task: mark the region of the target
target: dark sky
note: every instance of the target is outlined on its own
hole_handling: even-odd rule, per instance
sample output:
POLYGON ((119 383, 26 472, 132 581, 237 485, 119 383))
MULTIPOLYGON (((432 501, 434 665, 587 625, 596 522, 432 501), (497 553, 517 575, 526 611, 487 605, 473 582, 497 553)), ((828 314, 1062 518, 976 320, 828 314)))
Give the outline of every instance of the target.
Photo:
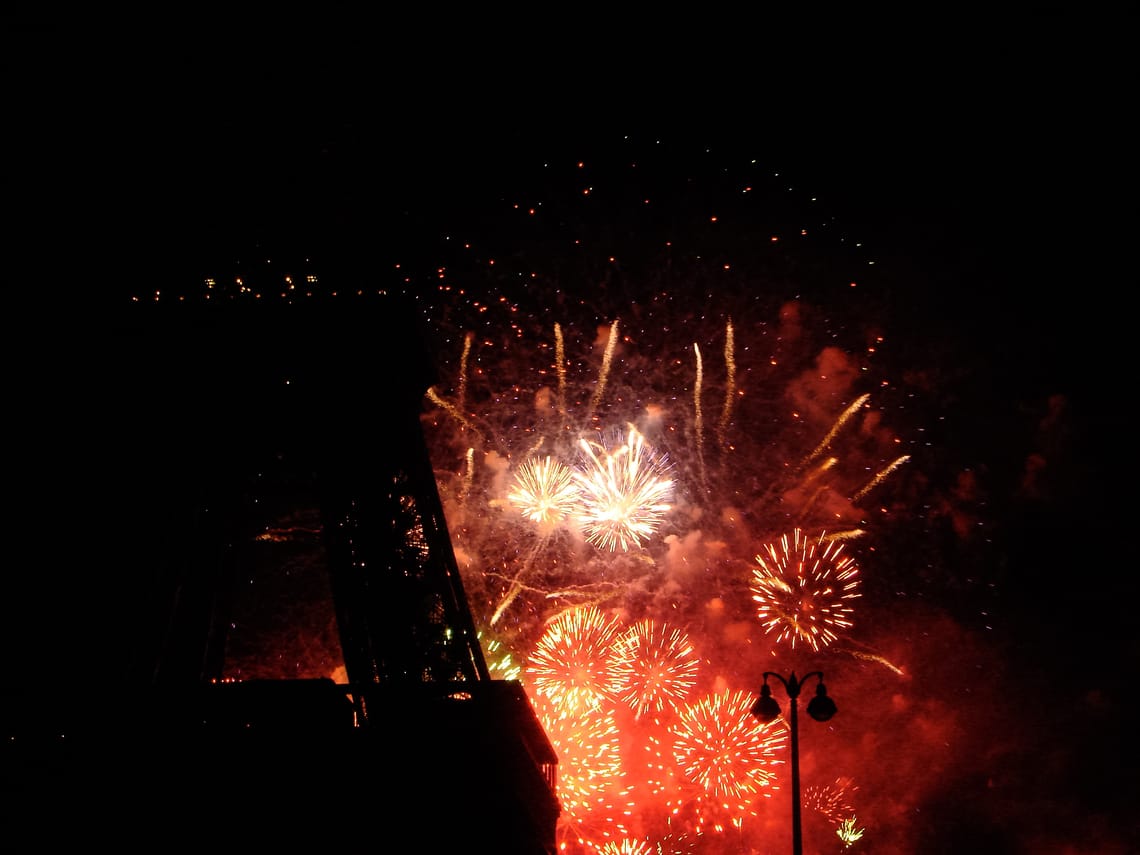
MULTIPOLYGON (((1123 513, 1132 422, 1121 336, 1134 267, 1118 265, 1135 188, 1125 159, 1128 111, 1113 31, 1120 21, 1078 25, 1059 13, 1042 12, 979 34, 960 24, 935 44, 936 26, 911 27, 900 39, 854 37, 791 48, 771 33, 702 62, 679 41, 652 54, 594 49, 570 56, 535 43, 483 42, 392 53, 362 37, 312 50, 293 42, 275 48, 242 38, 135 45, 53 30, 8 34, 4 64, 11 275, 4 300, 29 309, 9 315, 9 374, 17 393, 17 479, 36 480, 22 505, 45 553, 68 522, 36 519, 37 497, 72 486, 77 497, 114 494, 115 484, 69 484, 77 470, 34 463, 78 443, 88 425, 106 416, 75 390, 73 369, 99 348, 98 318, 147 285, 258 249, 309 246, 326 256, 359 259, 378 234, 408 250, 425 230, 466 221, 528 179, 538 161, 613 152, 624 138, 662 139, 679 151, 756 152, 826 199, 832 210, 878 248, 892 284, 894 319, 942 344, 955 343, 979 370, 970 381, 992 412, 977 412, 967 431, 978 455, 996 459, 1019 408, 1058 395, 1066 400, 1068 441, 1051 501, 1006 523, 1015 532, 1001 601, 1011 636, 1008 692, 1023 695, 1059 740, 1071 739, 1087 753, 1074 786, 1097 791, 1100 777, 1118 790, 1080 797, 1135 827, 1125 794, 1135 792, 1125 691, 1137 664, 1137 638, 1129 611, 1136 587, 1123 513)), ((103 536, 100 564, 113 564, 112 533, 80 530, 84 543, 103 536)), ((23 622, 12 644, 27 643, 23 622)))

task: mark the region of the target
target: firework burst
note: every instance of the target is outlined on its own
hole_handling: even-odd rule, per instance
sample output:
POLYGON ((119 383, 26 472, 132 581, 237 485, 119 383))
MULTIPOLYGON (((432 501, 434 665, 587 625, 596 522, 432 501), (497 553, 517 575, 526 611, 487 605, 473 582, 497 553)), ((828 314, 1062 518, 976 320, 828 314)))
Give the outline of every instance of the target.
POLYGON ((612 841, 605 844, 599 851, 599 855, 656 855, 657 849, 648 842, 626 838, 619 841, 612 841))
POLYGON ((750 712, 755 698, 745 691, 726 691, 706 696, 686 707, 673 729, 675 757, 687 780, 696 785, 699 795, 710 803, 723 804, 735 813, 745 809, 754 797, 774 785, 775 777, 771 768, 779 762, 777 756, 785 741, 786 733, 782 723, 761 724, 750 712))
POLYGON ((639 546, 657 530, 669 509, 675 483, 667 475, 668 463, 648 446, 640 432, 631 423, 624 438, 612 445, 582 439, 583 465, 574 475, 579 491, 579 499, 576 516, 587 541, 605 549, 626 551, 639 546))
POLYGON ((540 695, 531 698, 536 714, 559 758, 557 791, 562 810, 558 822, 558 834, 564 849, 572 847, 589 852, 613 840, 619 840, 629 832, 625 822, 625 802, 619 732, 612 711, 596 708, 583 712, 566 710, 540 695))
POLYGON ((548 532, 570 517, 578 503, 578 490, 572 469, 549 456, 527 460, 518 468, 508 500, 526 518, 548 532))
POLYGON ((807 643, 814 651, 828 645, 837 638, 836 630, 850 628, 853 610, 849 601, 859 596, 858 568, 852 559, 842 555, 842 543, 836 540, 828 541, 825 534, 813 541, 797 528, 790 539, 785 533, 778 544, 769 544, 755 559, 758 566, 753 569, 752 599, 757 603, 757 616, 768 634, 776 633, 778 642, 788 641, 794 649, 797 641, 807 643))
POLYGON ((614 695, 614 680, 611 663, 612 645, 620 629, 620 623, 614 618, 606 617, 597 607, 587 606, 566 611, 551 622, 529 658, 526 670, 527 683, 540 695, 547 697, 558 707, 571 713, 598 709, 614 695))
POLYGON ((805 787, 803 791, 803 805, 805 809, 813 810, 819 813, 830 822, 837 824, 854 814, 854 809, 849 800, 849 793, 855 789, 848 778, 839 778, 833 785, 805 787))
POLYGON ((638 718, 649 712, 658 713, 677 710, 684 703, 695 683, 699 662, 687 634, 678 629, 659 624, 650 619, 643 619, 620 634, 614 644, 612 669, 618 698, 632 709, 638 718))

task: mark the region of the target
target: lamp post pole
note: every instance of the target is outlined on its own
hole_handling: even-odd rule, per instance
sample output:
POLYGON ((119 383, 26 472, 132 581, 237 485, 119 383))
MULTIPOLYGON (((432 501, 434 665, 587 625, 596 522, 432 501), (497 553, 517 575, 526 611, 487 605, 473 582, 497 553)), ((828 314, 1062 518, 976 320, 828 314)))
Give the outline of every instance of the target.
POLYGON ((830 719, 837 710, 835 703, 826 693, 822 672, 816 671, 808 674, 800 681, 793 671, 787 679, 775 672, 764 672, 760 699, 752 706, 751 713, 762 722, 768 723, 780 715, 780 706, 771 695, 768 678, 775 678, 784 686, 790 701, 790 714, 789 718, 792 779, 792 821, 793 855, 802 855, 802 843, 800 787, 798 756, 798 698, 804 682, 813 677, 819 678, 815 696, 809 703, 807 710, 812 718, 821 722, 830 719))

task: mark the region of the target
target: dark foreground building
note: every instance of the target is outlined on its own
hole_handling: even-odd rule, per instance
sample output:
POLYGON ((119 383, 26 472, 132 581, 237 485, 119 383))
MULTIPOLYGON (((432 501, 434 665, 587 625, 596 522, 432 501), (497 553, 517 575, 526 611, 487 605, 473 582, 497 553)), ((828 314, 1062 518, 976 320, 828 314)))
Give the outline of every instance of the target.
POLYGON ((392 297, 376 298, 302 303, 144 306, 87 330, 72 365, 76 377, 58 392, 72 450, 43 473, 66 497, 45 511, 63 519, 37 547, 38 572, 15 588, 10 606, 25 616, 9 624, 8 677, 3 710, 4 824, 9 835, 53 846, 106 844, 128 851, 183 851, 442 852, 553 853, 559 805, 555 794, 556 756, 519 683, 491 678, 455 561, 419 420, 433 365, 408 305, 392 297))

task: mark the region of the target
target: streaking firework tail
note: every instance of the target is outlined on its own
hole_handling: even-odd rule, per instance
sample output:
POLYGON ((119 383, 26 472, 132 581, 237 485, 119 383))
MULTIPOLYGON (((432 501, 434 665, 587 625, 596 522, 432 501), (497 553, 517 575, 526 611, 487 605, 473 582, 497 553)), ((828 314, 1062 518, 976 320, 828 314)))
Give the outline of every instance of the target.
POLYGON ((862 498, 876 486, 883 482, 886 478, 900 466, 910 460, 910 455, 903 455, 896 459, 890 464, 875 475, 867 484, 854 494, 853 500, 858 501, 862 498))
POLYGON ((603 396, 611 368, 613 355, 616 347, 619 325, 619 320, 614 320, 611 325, 604 353, 603 360, 597 383, 589 406, 588 418, 592 419, 603 396))
POLYGON ((843 426, 870 398, 870 394, 863 394, 845 409, 822 440, 807 458, 808 462, 814 459, 830 446, 833 440, 843 426))
POLYGON ((851 557, 842 555, 842 543, 827 539, 825 534, 812 541, 797 527, 790 538, 784 534, 778 544, 769 544, 755 558, 757 566, 753 568, 751 592, 757 605, 757 615, 767 634, 777 633, 777 642, 787 641, 794 648, 797 642, 807 643, 814 651, 831 644, 837 637, 837 631, 851 627, 853 609, 849 602, 860 596, 858 569, 851 557))
POLYGON ((724 349, 724 355, 726 367, 726 384, 724 401, 718 427, 718 444, 723 452, 727 444, 727 431, 731 416, 733 403, 736 390, 735 379, 734 333, 731 321, 726 324, 726 337, 724 349))
POLYGON ((697 457, 702 485, 707 482, 704 469, 703 429, 703 412, 701 404, 701 398, 703 383, 703 365, 699 345, 694 342, 693 346, 696 364, 696 370, 693 395, 694 405, 694 431, 696 439, 697 457))
POLYGON ((559 414, 564 423, 567 415, 566 396, 566 367, 564 341, 561 325, 557 321, 554 325, 556 370, 558 378, 557 406, 559 414))

